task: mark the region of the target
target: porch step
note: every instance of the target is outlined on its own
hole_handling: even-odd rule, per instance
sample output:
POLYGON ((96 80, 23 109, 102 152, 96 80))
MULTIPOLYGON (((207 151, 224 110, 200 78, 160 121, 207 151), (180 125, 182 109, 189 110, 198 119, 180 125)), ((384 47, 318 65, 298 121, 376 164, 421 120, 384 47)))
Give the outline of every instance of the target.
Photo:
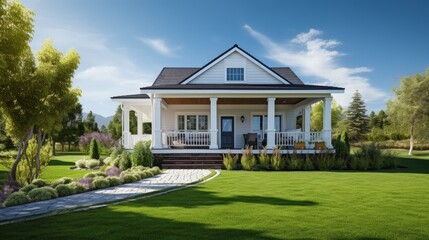
POLYGON ((156 154, 157 163, 164 169, 193 169, 204 168, 219 169, 223 167, 223 158, 222 154, 156 154))

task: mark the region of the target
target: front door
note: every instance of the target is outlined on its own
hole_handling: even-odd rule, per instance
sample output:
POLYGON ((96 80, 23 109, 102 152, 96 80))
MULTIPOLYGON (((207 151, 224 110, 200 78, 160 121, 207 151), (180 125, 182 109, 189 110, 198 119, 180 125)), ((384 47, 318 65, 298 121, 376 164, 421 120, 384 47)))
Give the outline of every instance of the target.
POLYGON ((230 116, 222 116, 221 119, 221 148, 234 148, 234 117, 230 116))

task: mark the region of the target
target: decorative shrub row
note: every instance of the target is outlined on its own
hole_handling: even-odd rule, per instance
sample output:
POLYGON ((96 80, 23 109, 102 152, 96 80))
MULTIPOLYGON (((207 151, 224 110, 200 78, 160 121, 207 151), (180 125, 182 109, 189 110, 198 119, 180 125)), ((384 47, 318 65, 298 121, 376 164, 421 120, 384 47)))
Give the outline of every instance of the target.
POLYGON ((49 184, 45 181, 41 179, 36 179, 30 184, 23 187, 17 191, 10 194, 3 203, 3 206, 7 207, 24 204, 31 202, 47 200, 56 198, 85 192, 86 191, 106 188, 119 185, 125 183, 129 183, 153 176, 161 172, 158 167, 154 167, 150 168, 141 166, 133 167, 122 172, 118 167, 113 166, 108 168, 103 172, 98 171, 85 174, 84 178, 76 180, 68 177, 65 177, 58 179, 51 184, 49 184))
POLYGON ((241 166, 237 164, 239 155, 232 155, 230 151, 224 156, 223 161, 224 165, 227 170, 239 169, 250 170, 286 170, 297 171, 302 170, 306 171, 319 170, 325 171, 336 170, 357 170, 364 171, 369 170, 392 169, 397 167, 397 161, 396 157, 392 152, 380 149, 378 145, 374 143, 362 146, 353 156, 348 154, 347 145, 342 143, 337 143, 337 146, 341 146, 344 148, 337 150, 335 154, 331 153, 327 150, 316 154, 286 154, 282 155, 280 149, 274 149, 272 156, 268 155, 266 149, 261 150, 258 157, 254 156, 251 148, 243 149, 241 157, 241 166))
POLYGON ((154 157, 150 149, 151 141, 140 141, 136 143, 136 144, 132 153, 124 149, 123 146, 119 146, 114 149, 109 157, 104 160, 104 164, 110 166, 114 166, 118 167, 123 170, 129 169, 129 168, 138 166, 151 167, 153 166, 154 157))

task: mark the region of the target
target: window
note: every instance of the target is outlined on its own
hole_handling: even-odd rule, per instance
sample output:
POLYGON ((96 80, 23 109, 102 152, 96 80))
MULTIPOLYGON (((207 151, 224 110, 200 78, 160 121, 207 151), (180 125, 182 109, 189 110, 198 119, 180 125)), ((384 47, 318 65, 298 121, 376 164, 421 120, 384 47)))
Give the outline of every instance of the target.
MULTIPOLYGON (((268 119, 267 115, 253 115, 252 118, 252 131, 257 133, 260 139, 264 138, 264 136, 265 132, 268 127, 268 119)), ((276 132, 280 132, 281 130, 281 115, 275 115, 275 126, 276 132)))
POLYGON ((177 129, 180 131, 195 131, 197 130, 204 131, 208 130, 208 115, 178 115, 177 124, 178 124, 177 129), (185 118, 186 120, 186 125, 185 122, 185 118))
POLYGON ((226 80, 229 81, 244 81, 244 68, 227 68, 227 76, 226 80))

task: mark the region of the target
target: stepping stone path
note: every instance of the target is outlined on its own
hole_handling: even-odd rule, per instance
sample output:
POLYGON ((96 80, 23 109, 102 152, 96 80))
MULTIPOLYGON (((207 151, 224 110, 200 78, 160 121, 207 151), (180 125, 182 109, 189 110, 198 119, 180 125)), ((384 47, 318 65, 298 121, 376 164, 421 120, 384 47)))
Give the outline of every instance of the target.
POLYGON ((35 216, 40 215, 47 214, 54 211, 68 210, 79 207, 87 207, 93 205, 102 204, 134 197, 143 194, 179 186, 195 182, 209 175, 212 171, 201 169, 169 169, 153 177, 147 178, 136 182, 98 190, 83 193, 70 196, 62 197, 50 200, 30 203, 12 207, 4 208, 0 208, 0 222, 7 222, 20 219, 29 219, 35 216))

